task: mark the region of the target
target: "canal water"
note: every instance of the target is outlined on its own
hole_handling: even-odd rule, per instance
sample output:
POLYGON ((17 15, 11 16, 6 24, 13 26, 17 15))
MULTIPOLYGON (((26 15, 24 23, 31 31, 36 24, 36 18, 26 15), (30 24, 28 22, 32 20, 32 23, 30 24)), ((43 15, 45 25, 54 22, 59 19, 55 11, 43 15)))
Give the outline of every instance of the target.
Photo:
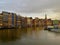
POLYGON ((60 45, 60 33, 51 32, 46 30, 41 29, 43 28, 37 27, 35 28, 29 28, 15 29, 8 29, 0 30, 0 45, 60 45))

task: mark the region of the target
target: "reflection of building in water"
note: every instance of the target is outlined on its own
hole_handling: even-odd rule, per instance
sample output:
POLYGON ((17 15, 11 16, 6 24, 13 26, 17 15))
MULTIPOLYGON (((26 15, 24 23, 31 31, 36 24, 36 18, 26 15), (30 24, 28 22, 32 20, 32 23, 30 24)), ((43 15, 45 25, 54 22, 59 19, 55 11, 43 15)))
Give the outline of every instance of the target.
POLYGON ((32 35, 32 30, 33 32, 32 26, 31 28, 27 28, 27 37, 31 37, 32 35))
POLYGON ((19 32, 21 32, 19 28, 18 30, 12 29, 11 30, 9 29, 7 30, 0 30, 0 41, 6 41, 4 42, 9 41, 14 41, 18 39, 20 39, 21 35, 21 33, 19 32))

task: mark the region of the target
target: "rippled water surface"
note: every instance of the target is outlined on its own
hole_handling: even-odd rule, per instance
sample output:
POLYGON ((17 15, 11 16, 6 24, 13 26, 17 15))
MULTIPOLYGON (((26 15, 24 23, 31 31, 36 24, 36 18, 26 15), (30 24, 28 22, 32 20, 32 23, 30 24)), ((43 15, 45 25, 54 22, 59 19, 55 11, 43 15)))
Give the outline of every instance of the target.
POLYGON ((29 28, 15 29, 10 29, 0 30, 0 45, 60 45, 60 33, 50 32, 51 31, 44 30, 41 28, 39 27, 35 27, 37 28, 29 28))

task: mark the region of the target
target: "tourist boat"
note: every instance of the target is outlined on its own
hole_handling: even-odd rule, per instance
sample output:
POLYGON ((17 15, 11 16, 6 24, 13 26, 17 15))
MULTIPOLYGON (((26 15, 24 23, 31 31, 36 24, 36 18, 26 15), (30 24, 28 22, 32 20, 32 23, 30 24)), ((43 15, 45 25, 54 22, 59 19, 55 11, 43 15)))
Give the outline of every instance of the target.
POLYGON ((60 32, 60 28, 57 27, 59 26, 49 26, 47 27, 48 31, 56 32, 60 32))
POLYGON ((52 32, 60 32, 60 29, 51 29, 52 32))
POLYGON ((49 30, 49 31, 55 27, 53 26, 46 26, 48 27, 44 28, 44 30, 49 30))

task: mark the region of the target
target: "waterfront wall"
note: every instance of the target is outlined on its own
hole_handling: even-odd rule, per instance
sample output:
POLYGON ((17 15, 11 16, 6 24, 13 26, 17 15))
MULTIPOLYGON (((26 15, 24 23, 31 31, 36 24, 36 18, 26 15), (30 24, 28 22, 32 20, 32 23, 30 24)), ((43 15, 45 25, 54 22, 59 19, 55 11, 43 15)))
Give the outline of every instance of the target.
MULTIPOLYGON (((24 17, 20 15, 18 15, 15 13, 8 12, 2 11, 2 13, 0 13, 0 28, 3 28, 1 27, 5 28, 9 28, 16 27, 14 28, 19 27, 17 28, 26 27, 40 27, 49 26, 53 26, 54 25, 54 21, 50 19, 44 18, 46 19, 39 19, 37 16, 34 20, 32 17, 24 17)), ((59 23, 58 24, 60 24, 60 21, 58 20, 59 23)), ((60 25, 59 25, 59 26, 60 26, 60 25)))

